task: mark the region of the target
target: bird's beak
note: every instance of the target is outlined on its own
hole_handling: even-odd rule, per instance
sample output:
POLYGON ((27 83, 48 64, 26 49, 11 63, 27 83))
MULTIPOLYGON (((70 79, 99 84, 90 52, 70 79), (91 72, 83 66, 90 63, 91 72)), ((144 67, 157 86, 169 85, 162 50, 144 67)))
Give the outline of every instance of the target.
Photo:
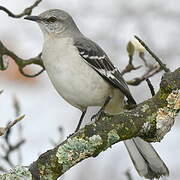
POLYGON ((42 18, 38 16, 27 16, 23 19, 26 19, 32 21, 39 22, 37 21, 42 21, 42 18))

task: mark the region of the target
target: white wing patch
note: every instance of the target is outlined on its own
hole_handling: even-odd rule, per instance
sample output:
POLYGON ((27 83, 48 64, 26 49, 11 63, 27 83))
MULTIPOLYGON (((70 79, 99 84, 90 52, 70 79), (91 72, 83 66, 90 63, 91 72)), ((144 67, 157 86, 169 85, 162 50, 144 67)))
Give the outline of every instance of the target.
POLYGON ((107 62, 105 58, 106 58, 106 55, 100 56, 91 56, 87 54, 85 53, 87 52, 82 51, 81 50, 80 55, 87 60, 89 59, 90 60, 95 60, 93 61, 97 63, 95 64, 101 65, 97 67, 95 66, 92 67, 94 68, 98 71, 103 75, 107 77, 108 78, 114 79, 115 81, 115 79, 118 80, 115 76, 114 73, 119 71, 118 70, 118 69, 114 67, 110 66, 112 68, 107 67, 107 63, 106 65, 107 62), (104 63, 103 61, 104 59, 104 63))
POLYGON ((86 53, 82 51, 81 53, 80 51, 80 56, 81 54, 84 58, 88 58, 92 60, 100 60, 105 59, 106 56, 105 55, 101 56, 90 56, 86 54, 84 54, 86 53))
POLYGON ((104 69, 98 69, 98 71, 108 78, 115 79, 117 78, 114 76, 114 73, 119 70, 116 68, 114 70, 110 71, 108 71, 104 69))
POLYGON ((136 104, 136 103, 130 92, 128 87, 121 74, 118 69, 114 67, 113 63, 110 61, 108 57, 105 53, 97 44, 90 40, 82 37, 75 40, 75 45, 79 51, 79 53, 85 62, 89 65, 103 78, 116 88, 118 88, 128 99, 128 100, 134 104, 136 104))

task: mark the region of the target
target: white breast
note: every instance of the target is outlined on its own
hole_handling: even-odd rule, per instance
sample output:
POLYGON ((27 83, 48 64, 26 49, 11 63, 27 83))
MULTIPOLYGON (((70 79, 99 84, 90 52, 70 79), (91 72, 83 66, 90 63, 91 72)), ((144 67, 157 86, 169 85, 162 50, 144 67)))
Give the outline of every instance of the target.
POLYGON ((98 73, 97 73, 87 64, 85 62, 79 54, 78 50, 73 46, 73 40, 69 38, 54 39, 52 38, 46 40, 44 44, 42 58, 47 72, 54 86, 60 95, 67 101, 74 106, 79 108, 83 110, 85 108, 89 106, 102 106, 105 100, 110 93, 111 89, 108 83, 103 80, 98 73))

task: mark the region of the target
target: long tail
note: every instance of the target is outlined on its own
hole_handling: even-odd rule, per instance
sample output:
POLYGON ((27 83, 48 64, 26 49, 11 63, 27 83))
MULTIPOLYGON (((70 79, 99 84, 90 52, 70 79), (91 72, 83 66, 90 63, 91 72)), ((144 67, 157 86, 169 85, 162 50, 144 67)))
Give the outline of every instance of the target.
MULTIPOLYGON (((168 168, 167 168, 165 164, 159 156, 151 144, 146 142, 140 138, 137 138, 139 137, 124 141, 125 144, 131 158, 135 167, 139 174, 139 175, 149 179, 159 178, 162 176, 168 176, 169 174, 168 168)), ((114 89, 114 93, 110 102, 107 106, 106 105, 105 111, 111 114, 116 114, 122 111, 123 107, 124 100, 124 96, 118 89, 114 89)))
POLYGON ((139 137, 128 140, 124 141, 124 142, 135 167, 138 172, 140 176, 144 176, 145 178, 152 179, 156 178, 158 179, 162 176, 168 176, 169 174, 168 168, 167 168, 165 164, 155 150, 151 144, 146 142, 140 138, 137 138, 139 137))

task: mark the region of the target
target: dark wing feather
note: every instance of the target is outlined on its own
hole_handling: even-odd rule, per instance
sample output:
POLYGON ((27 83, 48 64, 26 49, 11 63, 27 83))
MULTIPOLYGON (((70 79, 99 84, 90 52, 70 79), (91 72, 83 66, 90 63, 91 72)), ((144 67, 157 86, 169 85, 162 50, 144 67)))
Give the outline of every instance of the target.
POLYGON ((113 86, 119 89, 128 99, 131 103, 136 104, 136 103, 130 92, 128 87, 126 83, 118 69, 114 67, 114 66, 106 54, 97 44, 90 40, 85 38, 80 37, 80 38, 75 39, 74 45, 76 46, 81 56, 85 61, 87 63, 102 77, 107 81, 113 86))

